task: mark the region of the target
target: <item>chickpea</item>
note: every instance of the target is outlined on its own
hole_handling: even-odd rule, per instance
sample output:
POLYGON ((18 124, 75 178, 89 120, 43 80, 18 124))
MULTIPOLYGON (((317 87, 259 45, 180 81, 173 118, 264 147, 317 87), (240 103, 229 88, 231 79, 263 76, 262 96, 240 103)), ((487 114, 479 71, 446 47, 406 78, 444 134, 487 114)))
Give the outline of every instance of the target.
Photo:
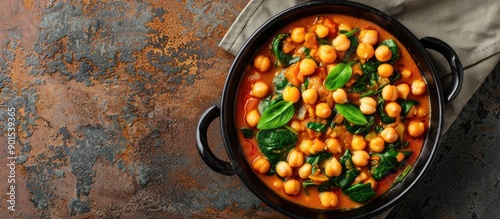
POLYGON ((292 29, 291 34, 291 38, 293 42, 298 43, 303 43, 305 39, 306 31, 307 30, 303 27, 296 27, 292 29))
POLYGON ((423 122, 417 121, 413 121, 411 122, 410 122, 407 129, 409 134, 413 137, 418 137, 422 135, 425 131, 425 125, 423 122))
POLYGON ((252 90, 250 94, 255 97, 259 98, 263 98, 266 97, 269 91, 269 87, 266 83, 261 81, 256 81, 252 86, 252 90))
POLYGON ((360 42, 367 44, 373 45, 372 46, 377 44, 378 40, 378 32, 374 30, 369 30, 363 29, 362 31, 361 29, 359 36, 360 42))
POLYGON ((292 176, 292 169, 290 165, 286 162, 284 161, 279 161, 276 165, 275 169, 277 174, 282 177, 284 178, 287 177, 292 176))
POLYGON ((398 91, 398 97, 402 99, 407 99, 408 96, 410 92, 410 87, 409 85, 405 83, 400 83, 402 84, 398 84, 396 87, 398 91))
POLYGON ((342 172, 342 166, 338 160, 334 157, 333 157, 328 161, 326 162, 325 167, 325 175, 329 176, 330 177, 334 177, 339 176, 342 172))
POLYGON ((392 65, 385 63, 384 63, 378 66, 380 67, 377 68, 377 72, 381 77, 390 78, 388 77, 392 76, 394 69, 392 65))
POLYGON ((341 31, 346 31, 348 32, 352 30, 352 27, 346 24, 341 24, 338 26, 338 30, 341 31))
POLYGON ((316 27, 315 31, 316 35, 320 38, 322 38, 326 37, 329 33, 330 32, 329 28, 325 26, 322 24, 317 24, 316 27))
POLYGON ((317 104, 315 113, 317 117, 321 118, 326 119, 331 115, 332 111, 332 110, 328 104, 326 103, 320 103, 318 104, 317 104))
POLYGON ((318 53, 320 60, 326 64, 329 64, 334 62, 336 60, 337 56, 335 49, 332 46, 328 45, 321 45, 318 50, 318 53))
POLYGON ((335 102, 341 104, 347 103, 348 101, 347 97, 347 93, 341 88, 338 89, 332 93, 332 96, 335 102))
POLYGON ((372 45, 365 43, 360 43, 357 48, 356 51, 357 56, 361 59, 363 60, 367 60, 373 57, 374 55, 374 49, 372 45))
POLYGON ((385 45, 381 45, 375 49, 375 55, 376 59, 382 62, 384 62, 389 61, 392 57, 392 53, 389 48, 389 47, 385 45))
POLYGON ((299 73, 305 76, 306 76, 310 75, 314 73, 317 67, 317 66, 316 62, 312 59, 307 58, 300 61, 299 68, 299 73))
POLYGON ((416 80, 412 82, 411 90, 413 95, 418 96, 426 93, 427 89, 427 87, 424 81, 420 80, 416 80))
POLYGON ((303 140, 299 146, 300 150, 306 155, 308 156, 310 153, 308 152, 312 149, 313 145, 313 141, 308 139, 304 140, 303 140))
POLYGON ((364 97, 360 99, 360 109, 362 113, 366 115, 370 115, 374 113, 376 110, 377 102, 371 97, 364 97))
POLYGON ((390 143, 394 143, 398 138, 399 137, 396 131, 393 127, 387 126, 380 134, 380 135, 384 140, 385 142, 390 143))
POLYGON ((393 85, 388 85, 384 87, 382 91, 382 98, 387 101, 396 101, 398 98, 398 92, 397 88, 393 85))
POLYGON ((304 162, 304 154, 301 152, 297 150, 293 150, 289 152, 287 159, 287 161, 292 168, 301 167, 304 162))
POLYGON ((338 196, 333 192, 328 191, 320 193, 320 201, 323 207, 328 208, 334 207, 337 206, 338 202, 338 196))
POLYGON ((412 74, 411 71, 404 69, 406 70, 401 71, 402 79, 408 79, 410 78, 412 74))
POLYGON ((290 125, 290 127, 294 129, 295 131, 300 132, 302 130, 302 126, 301 122, 297 120, 293 120, 290 125))
POLYGON ((299 176, 303 179, 308 179, 309 177, 312 173, 312 165, 308 163, 304 163, 298 170, 298 172, 299 176))
POLYGON ((330 138, 326 140, 327 150, 332 153, 334 154, 338 154, 342 152, 342 147, 338 139, 334 138, 330 138))
POLYGON ((270 69, 271 63, 270 58, 266 56, 262 55, 258 55, 254 60, 254 67, 260 71, 261 72, 265 72, 270 69))
POLYGON ((261 116, 258 110, 256 109, 254 109, 246 114, 246 123, 251 127, 256 127, 261 117, 261 116))
POLYGON ((254 170, 259 173, 262 174, 266 173, 269 171, 270 167, 270 162, 267 158, 260 156, 259 157, 255 159, 252 165, 254 170))
POLYGON ((428 112, 424 109, 426 108, 421 107, 417 107, 417 111, 416 114, 417 118, 424 118, 428 116, 428 112))
POLYGON ((364 149, 366 146, 366 142, 363 136, 361 135, 353 135, 353 137, 351 143, 351 148, 354 150, 364 150, 364 149))
POLYGON ((369 146, 372 151, 377 152, 382 152, 385 148, 385 143, 384 139, 379 136, 370 141, 369 146))
POLYGON ((350 46, 351 43, 347 36, 344 34, 339 34, 333 41, 332 43, 334 48, 338 51, 347 51, 350 46))
POLYGON ((282 96, 283 94, 283 99, 287 101, 292 101, 290 102, 296 103, 300 98, 300 92, 298 88, 293 86, 287 86, 283 91, 282 96))
POLYGON ((284 189, 286 194, 291 196, 300 194, 301 190, 301 184, 298 180, 294 179, 289 179, 284 182, 284 189))
POLYGON ((310 150, 311 155, 312 154, 317 154, 315 153, 319 152, 323 151, 326 147, 326 143, 321 140, 317 138, 313 140, 313 146, 310 150))
POLYGON ((385 106, 386 114, 392 118, 397 118, 400 114, 402 110, 401 106, 396 102, 390 102, 385 106))
POLYGON ((308 104, 312 104, 316 103, 318 97, 318 93, 314 88, 310 88, 306 90, 302 93, 302 98, 304 102, 304 103, 308 104))
POLYGON ((363 167, 367 165, 368 164, 370 159, 370 155, 366 151, 362 150, 355 150, 354 152, 353 150, 352 161, 356 167, 363 167))

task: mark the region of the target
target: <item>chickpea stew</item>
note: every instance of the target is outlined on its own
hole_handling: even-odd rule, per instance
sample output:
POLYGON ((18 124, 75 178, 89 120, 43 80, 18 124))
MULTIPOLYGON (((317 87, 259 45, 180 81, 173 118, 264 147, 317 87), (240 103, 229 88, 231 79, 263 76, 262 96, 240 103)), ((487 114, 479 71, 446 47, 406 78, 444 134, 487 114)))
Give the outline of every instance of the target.
POLYGON ((403 45, 386 31, 372 22, 345 15, 325 14, 304 18, 289 24, 274 35, 256 52, 246 69, 239 88, 235 113, 236 127, 240 129, 239 138, 246 159, 258 177, 270 188, 284 198, 299 205, 315 209, 335 209, 344 210, 358 207, 381 195, 398 183, 408 174, 419 155, 429 126, 429 100, 426 83, 412 57, 403 45))

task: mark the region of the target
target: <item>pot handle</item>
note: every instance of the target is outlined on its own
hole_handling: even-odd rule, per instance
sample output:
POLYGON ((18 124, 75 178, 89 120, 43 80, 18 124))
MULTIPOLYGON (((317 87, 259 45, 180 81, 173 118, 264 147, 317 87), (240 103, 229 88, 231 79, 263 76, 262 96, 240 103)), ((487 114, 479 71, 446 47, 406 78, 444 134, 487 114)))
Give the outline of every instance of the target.
POLYGON ((420 39, 420 41, 424 48, 428 48, 434 50, 438 52, 446 58, 448 62, 451 69, 452 78, 451 83, 443 92, 445 98, 444 100, 445 104, 455 99, 458 95, 462 86, 463 80, 464 78, 463 67, 459 58, 455 51, 448 44, 441 40, 436 38, 430 37, 424 37, 420 39))
POLYGON ((230 176, 235 174, 235 172, 231 164, 231 163, 221 160, 215 156, 211 150, 208 146, 207 136, 207 132, 208 128, 212 121, 219 117, 220 113, 220 109, 216 106, 212 106, 205 111, 202 115, 198 123, 196 133, 196 138, 198 150, 201 157, 206 164, 212 169, 217 172, 221 174, 230 176))

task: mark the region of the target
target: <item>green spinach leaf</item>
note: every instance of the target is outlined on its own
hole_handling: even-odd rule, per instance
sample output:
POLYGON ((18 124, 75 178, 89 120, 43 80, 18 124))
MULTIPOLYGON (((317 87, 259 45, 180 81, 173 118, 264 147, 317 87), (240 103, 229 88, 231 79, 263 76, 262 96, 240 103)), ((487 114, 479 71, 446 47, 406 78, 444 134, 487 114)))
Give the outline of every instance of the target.
POLYGON ((382 153, 377 153, 374 155, 379 156, 380 160, 373 160, 371 163, 370 169, 371 173, 374 178, 374 179, 379 180, 383 178, 387 173, 396 171, 397 169, 398 163, 397 159, 398 151, 393 149, 389 149, 382 153))
POLYGON ((353 63, 339 63, 330 71, 325 80, 324 84, 326 89, 331 91, 343 87, 349 80, 352 74, 352 69, 351 64, 353 63))
POLYGON ((384 108, 385 104, 385 100, 384 100, 381 95, 378 100, 378 110, 380 117, 381 121, 386 124, 390 124, 395 122, 396 120, 388 115, 385 110, 384 108))
POLYGON ((350 133, 354 134, 358 135, 356 134, 366 135, 371 129, 374 124, 375 118, 373 115, 368 115, 370 116, 366 116, 368 122, 364 125, 357 125, 351 126, 351 124, 346 120, 344 120, 344 124, 346 128, 350 133))
POLYGON ((286 67, 290 65, 299 61, 301 57, 293 57, 290 55, 283 52, 282 47, 282 41, 290 35, 291 34, 287 34, 281 33, 283 34, 278 34, 273 40, 272 44, 272 48, 275 55, 280 64, 284 67, 286 67))
POLYGON ((282 100, 274 104, 269 106, 263 113, 257 125, 257 129, 272 129, 280 127, 286 125, 294 115, 294 109, 293 102, 282 100))
POLYGON ((316 171, 320 170, 319 164, 325 160, 333 156, 332 155, 332 154, 328 152, 321 152, 316 154, 308 156, 306 159, 306 162, 312 165, 312 174, 316 173, 316 171))
POLYGON ((366 183, 364 184, 360 183, 351 186, 343 191, 343 193, 348 195, 350 198, 352 200, 359 203, 365 203, 376 195, 375 191, 371 188, 371 183, 366 183))
POLYGON ((289 83, 285 76, 284 75, 284 70, 281 71, 281 72, 276 75, 273 79, 273 83, 276 91, 280 91, 284 90, 289 83))
POLYGON ((390 50, 392 54, 392 56, 390 60, 387 62, 391 64, 398 60, 400 55, 398 46, 397 45, 395 41, 391 39, 386 39, 380 44, 382 45, 386 45, 390 50))
POLYGON ((409 164, 396 178, 393 183, 393 185, 395 185, 403 181, 404 178, 408 175, 412 168, 411 164, 410 166, 409 164))
POLYGON ((340 176, 334 177, 331 178, 332 181, 334 186, 345 189, 346 188, 351 184, 360 173, 356 168, 352 161, 352 155, 349 149, 344 154, 339 160, 342 166, 342 172, 340 176))
POLYGON ((400 103, 402 109, 401 114, 401 120, 404 121, 405 121, 406 117, 410 110, 412 106, 418 106, 420 104, 419 101, 415 100, 406 100, 400 103))
POLYGON ((347 103, 345 104, 335 104, 335 109, 347 120, 352 123, 356 125, 364 125, 368 124, 368 122, 366 118, 360 110, 359 108, 351 104, 347 103))
POLYGON ((306 128, 312 129, 313 130, 317 132, 324 133, 327 131, 328 126, 318 122, 310 122, 306 123, 306 128))
MULTIPOLYGON (((288 152, 294 148, 298 140, 298 135, 290 130, 286 128, 279 128, 277 129, 259 130, 256 135, 256 139, 258 144, 261 151, 270 161, 272 167, 274 167, 279 161, 286 159, 288 152)), ((271 168, 273 172, 275 168, 271 168)))
POLYGON ((246 139, 250 139, 254 137, 254 133, 253 130, 246 127, 241 127, 240 130, 242 133, 244 138, 246 139))

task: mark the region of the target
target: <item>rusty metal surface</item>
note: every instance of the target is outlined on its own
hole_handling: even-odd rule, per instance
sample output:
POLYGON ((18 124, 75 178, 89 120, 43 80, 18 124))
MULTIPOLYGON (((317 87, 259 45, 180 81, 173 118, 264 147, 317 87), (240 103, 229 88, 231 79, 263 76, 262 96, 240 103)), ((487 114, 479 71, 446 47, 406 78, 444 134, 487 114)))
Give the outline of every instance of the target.
MULTIPOLYGON (((21 218, 103 218, 228 217, 258 215, 265 217, 278 215, 254 197, 236 177, 226 177, 213 172, 202 162, 195 148, 194 131, 200 114, 211 105, 219 103, 223 84, 233 57, 216 46, 247 1, 204 1, 188 0, 150 1, 128 0, 121 1, 9 0, 1 2, 0 13, 0 117, 3 133, 0 139, 1 155, 0 184, 2 191, 1 214, 21 218), (15 108, 16 157, 15 174, 15 212, 8 209, 9 188, 8 152, 8 108, 15 108)), ((222 157, 226 156, 219 137, 211 140, 215 153, 222 157)), ((217 127, 211 127, 210 133, 217 137, 217 127)))
MULTIPOLYGON (((0 125, 3 133, 0 137, 0 188, 2 192, 0 206, 0 218, 260 218, 284 218, 255 197, 236 176, 223 176, 213 171, 202 162, 195 147, 194 133, 200 114, 208 107, 219 103, 226 74, 234 57, 216 46, 247 2, 243 0, 169 0, 165 1, 113 0, 98 1, 94 0, 7 0, 0 3, 0 125), (15 148, 8 148, 10 133, 15 133, 15 148), (8 200, 15 199, 15 212, 8 200), (9 118, 15 119, 13 126, 9 126, 9 118)), ((472 101, 446 136, 461 136, 469 134, 465 144, 474 144, 479 137, 479 144, 499 145, 498 123, 498 89, 482 88, 479 92, 496 95, 496 99, 484 99, 488 104, 472 101), (487 139, 476 133, 485 131, 489 133, 487 139), (482 112, 485 105, 490 108, 482 112)), ((391 216, 396 218, 411 216, 412 200, 417 200, 426 212, 438 212, 436 216, 453 214, 439 214, 440 207, 454 208, 461 205, 445 204, 448 196, 461 199, 450 190, 434 193, 442 203, 437 205, 414 192, 391 216)), ((463 176, 486 166, 490 170, 499 167, 485 158, 494 147, 470 150, 469 162, 480 166, 464 168, 463 176)), ((209 143, 217 156, 227 159, 220 137, 219 125, 216 121, 209 129, 209 143)), ((445 168, 432 171, 419 188, 423 192, 433 189, 439 179, 454 180, 453 176, 433 177, 449 170, 445 168)), ((457 153, 452 146, 444 146, 437 164, 448 163, 443 153, 457 153)), ((494 192, 498 192, 498 173, 485 180, 494 192)), ((461 137, 445 137, 444 141, 450 144, 461 144, 461 137)), ((488 193, 479 187, 471 194, 476 197, 488 193)), ((494 86, 498 73, 488 80, 488 86, 494 86)), ((468 207, 464 211, 476 213, 483 208, 468 207)), ((466 155, 456 154, 455 159, 466 155)), ((465 181, 472 185, 477 182, 465 181)))

